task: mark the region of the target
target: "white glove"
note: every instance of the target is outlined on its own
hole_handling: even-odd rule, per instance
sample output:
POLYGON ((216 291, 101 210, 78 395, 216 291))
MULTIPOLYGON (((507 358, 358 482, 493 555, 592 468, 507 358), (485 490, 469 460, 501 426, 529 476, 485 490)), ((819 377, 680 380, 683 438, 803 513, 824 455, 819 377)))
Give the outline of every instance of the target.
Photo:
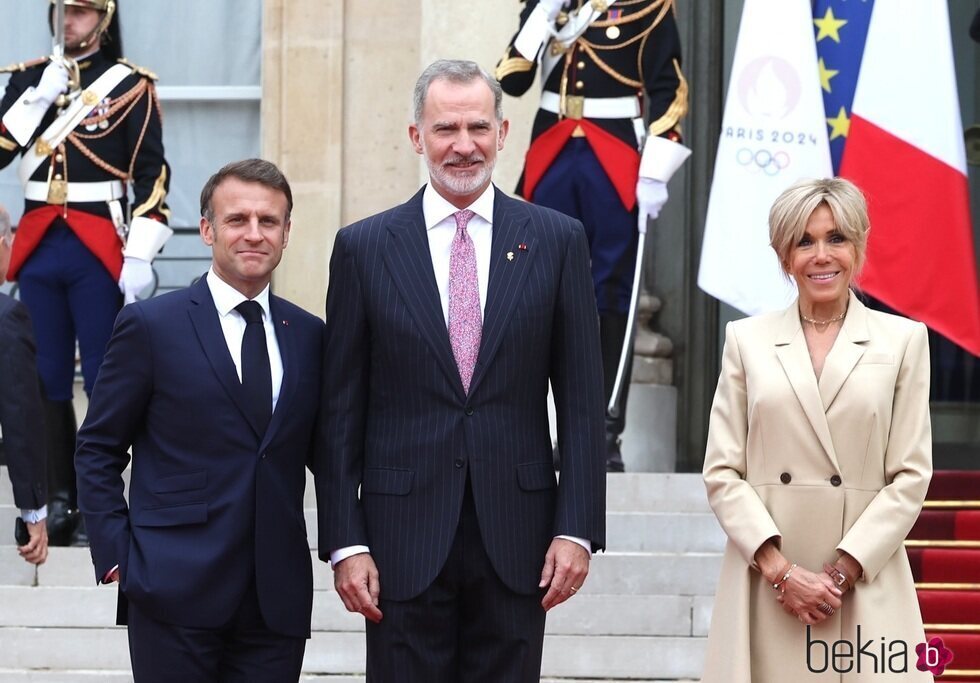
POLYGON ((637 184, 636 193, 639 210, 638 223, 638 228, 641 233, 646 233, 648 219, 656 219, 668 198, 667 183, 651 178, 640 177, 637 184))
POLYGON ((545 12, 549 21, 554 22, 563 8, 566 0, 540 0, 539 5, 545 12))
POLYGON ((119 283, 120 289, 124 296, 124 303, 129 304, 137 301, 137 295, 147 288, 153 282, 154 276, 151 263, 143 259, 132 256, 125 256, 119 283))
POLYGON ((25 100, 29 103, 41 102, 49 106, 63 93, 67 90, 69 74, 67 69, 61 61, 51 61, 45 68, 39 82, 32 90, 25 93, 25 100))

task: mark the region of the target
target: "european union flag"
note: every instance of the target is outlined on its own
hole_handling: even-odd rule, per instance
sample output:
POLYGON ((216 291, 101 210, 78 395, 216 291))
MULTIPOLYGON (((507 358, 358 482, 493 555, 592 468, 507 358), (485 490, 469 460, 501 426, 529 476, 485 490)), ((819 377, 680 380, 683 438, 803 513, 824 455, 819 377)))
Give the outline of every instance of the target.
POLYGON ((838 174, 849 129, 851 110, 873 6, 875 0, 815 0, 813 9, 819 73, 828 125, 831 156, 834 174, 838 174))

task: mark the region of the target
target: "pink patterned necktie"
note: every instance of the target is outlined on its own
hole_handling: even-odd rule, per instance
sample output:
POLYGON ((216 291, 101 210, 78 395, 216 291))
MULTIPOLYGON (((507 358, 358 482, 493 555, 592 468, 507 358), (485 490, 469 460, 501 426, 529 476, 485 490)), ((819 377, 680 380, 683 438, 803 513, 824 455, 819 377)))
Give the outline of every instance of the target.
POLYGON ((466 230, 468 222, 476 214, 468 209, 454 213, 457 229, 451 246, 449 284, 449 309, 448 320, 450 341, 465 392, 468 393, 480 346, 482 331, 482 320, 475 248, 472 240, 466 230))

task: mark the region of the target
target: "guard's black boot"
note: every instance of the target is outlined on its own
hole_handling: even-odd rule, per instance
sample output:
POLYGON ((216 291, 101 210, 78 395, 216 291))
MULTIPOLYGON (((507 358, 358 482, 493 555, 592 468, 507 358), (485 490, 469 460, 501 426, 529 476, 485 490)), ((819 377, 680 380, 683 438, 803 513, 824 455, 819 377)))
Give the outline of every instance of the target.
MULTIPOLYGON (((626 332, 627 318, 626 314, 601 314, 600 319, 600 342, 603 367, 604 394, 607 407, 612 394, 626 332)), ((625 467, 621 451, 621 435, 625 427, 625 416, 632 369, 632 350, 628 357, 620 395, 618 415, 614 417, 607 412, 605 421, 606 465, 607 472, 625 472, 625 467)))
POLYGON ((47 529, 49 546, 67 546, 71 544, 73 534, 79 518, 77 507, 77 492, 73 459, 74 455, 76 434, 76 422, 72 401, 53 401, 43 400, 47 445, 48 503, 47 529))

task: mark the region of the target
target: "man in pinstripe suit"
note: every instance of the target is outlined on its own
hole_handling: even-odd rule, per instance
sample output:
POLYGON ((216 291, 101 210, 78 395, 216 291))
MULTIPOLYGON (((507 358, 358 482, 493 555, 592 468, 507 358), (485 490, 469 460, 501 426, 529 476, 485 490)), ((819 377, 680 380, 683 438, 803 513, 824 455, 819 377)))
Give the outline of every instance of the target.
POLYGON ((502 116, 500 85, 473 62, 437 61, 424 71, 415 87, 415 119, 409 130, 414 149, 426 158, 431 182, 405 204, 345 228, 338 234, 332 258, 326 317, 323 448, 329 465, 317 483, 328 505, 320 509, 320 554, 333 563, 336 587, 348 610, 363 613, 367 620, 368 681, 379 682, 538 681, 546 610, 573 596, 587 576, 591 552, 604 548, 605 477, 602 384, 598 326, 585 233, 578 220, 506 196, 491 184, 491 173, 509 126, 502 116), (553 473, 546 398, 550 379, 555 395, 563 465, 560 484, 553 473))

